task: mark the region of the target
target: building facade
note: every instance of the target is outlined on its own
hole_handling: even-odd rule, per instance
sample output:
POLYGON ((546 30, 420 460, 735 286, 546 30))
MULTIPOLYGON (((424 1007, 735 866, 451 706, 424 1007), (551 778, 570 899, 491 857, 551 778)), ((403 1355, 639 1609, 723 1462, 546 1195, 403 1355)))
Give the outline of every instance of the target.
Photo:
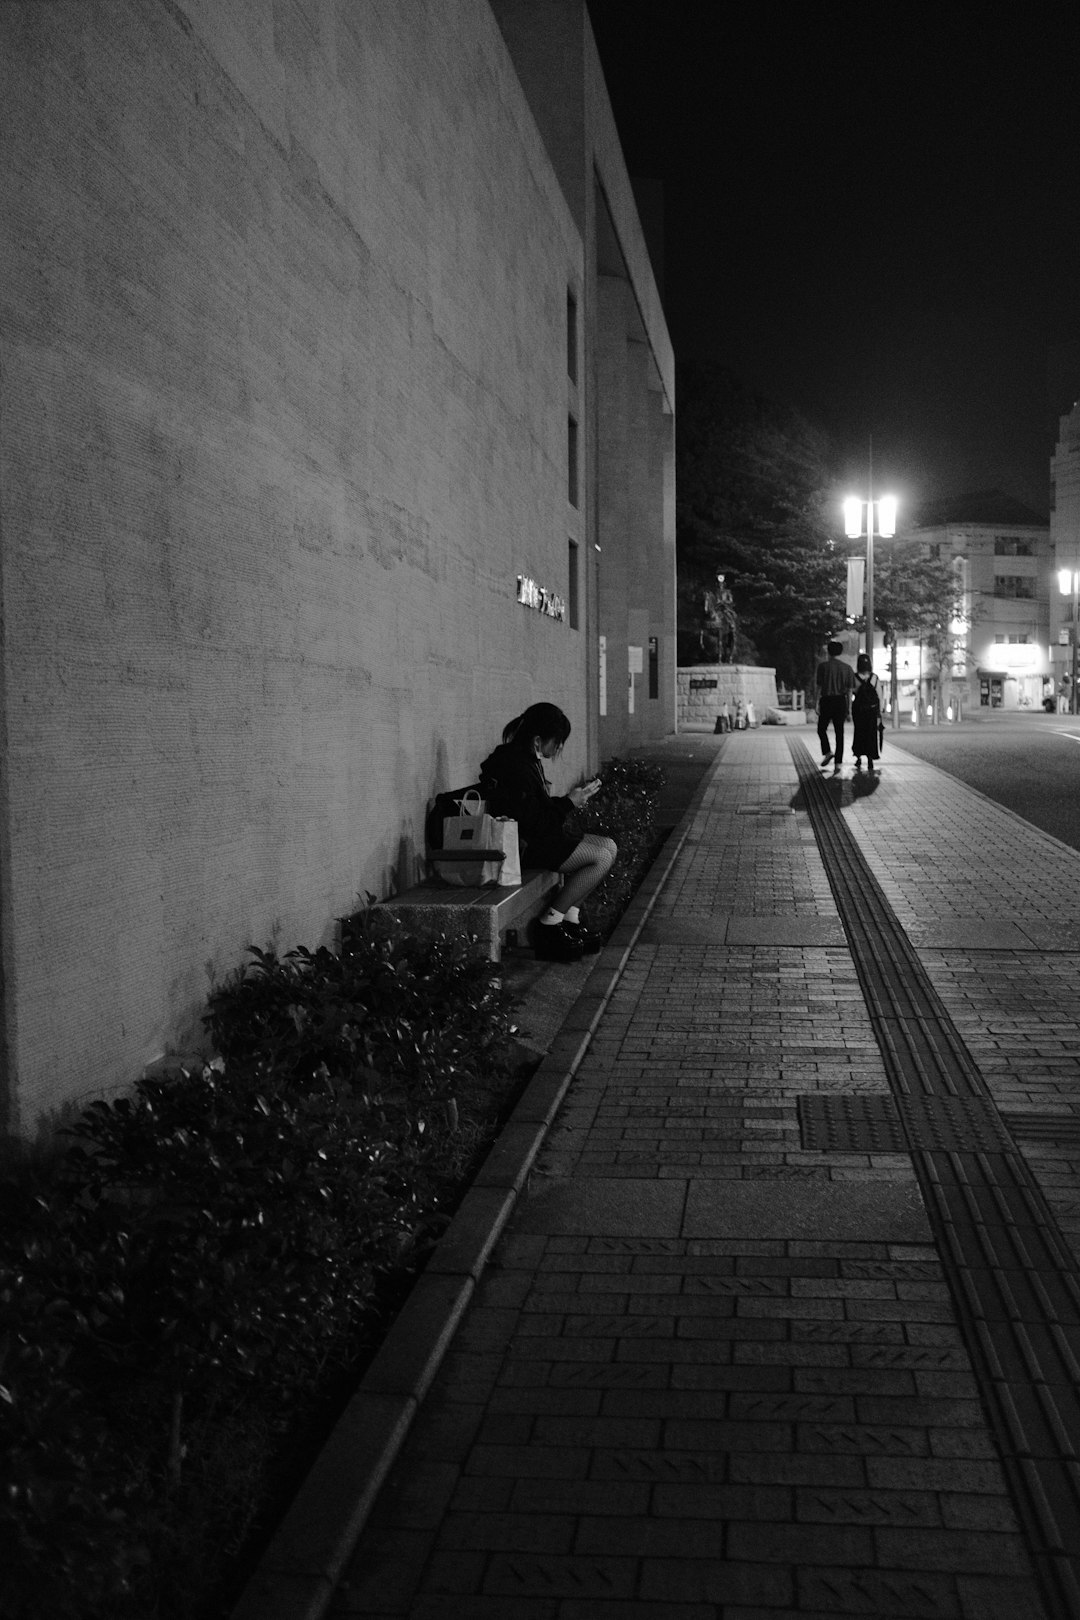
POLYGON ((0 932, 5 1125, 25 1137, 91 1097, 124 1087, 165 1054, 198 1048, 207 989, 257 945, 326 944, 341 914, 416 880, 430 796, 474 777, 507 720, 538 698, 558 702, 574 725, 562 766, 568 783, 611 753, 674 729, 673 359, 582 0, 249 0, 116 0, 108 5, 14 0, 0 9, 0 310, 0 720, 0 932))
MULTIPOLYGON (((951 563, 956 577, 958 613, 951 626, 943 663, 932 644, 900 635, 896 651, 899 705, 901 713, 926 715, 936 701, 954 715, 977 708, 1040 709, 1053 687, 1053 667, 1050 655, 1051 546, 1049 525, 1027 507, 1000 492, 990 491, 951 498, 922 508, 915 524, 902 530, 893 545, 917 548, 925 555, 951 563)), ((890 653, 881 647, 874 656, 878 671, 887 682, 890 653)))
POLYGON ((1080 636, 1076 590, 1062 589, 1057 577, 1060 570, 1074 577, 1080 570, 1080 405, 1079 401, 1060 421, 1059 436, 1051 466, 1051 496, 1050 535, 1053 577, 1050 594, 1050 648, 1056 690, 1068 704, 1071 712, 1080 712, 1080 701, 1074 689, 1077 673, 1076 637, 1080 636))

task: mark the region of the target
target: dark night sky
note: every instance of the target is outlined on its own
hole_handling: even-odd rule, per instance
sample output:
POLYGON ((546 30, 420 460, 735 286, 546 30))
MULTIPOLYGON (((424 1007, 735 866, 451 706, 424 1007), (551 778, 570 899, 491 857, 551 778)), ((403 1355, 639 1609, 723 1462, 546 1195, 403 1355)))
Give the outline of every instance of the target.
POLYGON ((713 356, 758 390, 795 406, 834 437, 840 479, 865 486, 868 437, 873 436, 876 488, 889 484, 904 501, 998 486, 1044 513, 1058 418, 1080 395, 1080 8, 1039 4, 895 4, 880 0, 756 0, 740 5, 690 0, 587 0, 630 174, 663 182, 665 215, 664 304, 678 359, 713 356))

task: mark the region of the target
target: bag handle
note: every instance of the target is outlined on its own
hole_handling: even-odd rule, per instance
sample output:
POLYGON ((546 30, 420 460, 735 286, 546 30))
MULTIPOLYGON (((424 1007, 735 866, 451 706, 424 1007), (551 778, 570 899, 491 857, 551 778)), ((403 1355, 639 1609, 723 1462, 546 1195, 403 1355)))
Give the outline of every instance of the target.
POLYGON ((483 813, 484 802, 477 788, 469 788, 458 802, 459 812, 462 816, 476 817, 483 813), (475 808, 471 807, 470 801, 475 801, 475 808))

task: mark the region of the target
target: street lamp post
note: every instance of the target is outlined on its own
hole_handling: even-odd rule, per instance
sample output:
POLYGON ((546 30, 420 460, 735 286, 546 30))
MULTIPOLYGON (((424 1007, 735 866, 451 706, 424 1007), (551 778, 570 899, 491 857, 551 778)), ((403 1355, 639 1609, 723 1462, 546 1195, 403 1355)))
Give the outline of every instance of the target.
POLYGON ((1059 589, 1062 595, 1072 595, 1072 612, 1070 630, 1071 658, 1071 674, 1069 712, 1074 716, 1079 712, 1077 689, 1078 661, 1078 599, 1080 599, 1080 570, 1063 569, 1058 572, 1059 589))
POLYGON ((877 532, 881 538, 891 538, 895 534, 897 502, 895 497, 887 496, 874 500, 870 490, 870 498, 863 502, 859 497, 848 497, 844 503, 845 532, 848 538, 857 539, 863 535, 863 512, 865 507, 865 527, 867 544, 865 597, 866 619, 866 651, 873 667, 874 581, 873 545, 875 529, 874 507, 877 507, 877 532))

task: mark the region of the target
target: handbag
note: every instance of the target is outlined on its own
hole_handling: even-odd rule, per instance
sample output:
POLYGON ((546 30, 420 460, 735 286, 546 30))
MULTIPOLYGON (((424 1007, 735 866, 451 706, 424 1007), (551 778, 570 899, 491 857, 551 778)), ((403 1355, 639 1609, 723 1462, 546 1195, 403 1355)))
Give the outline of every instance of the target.
POLYGON ((516 822, 488 815, 484 801, 475 787, 463 791, 456 803, 456 813, 443 816, 441 846, 432 859, 436 871, 443 880, 455 886, 476 887, 499 883, 515 884, 521 881, 516 822), (502 877, 502 870, 511 856, 510 873, 516 868, 517 876, 502 877))

